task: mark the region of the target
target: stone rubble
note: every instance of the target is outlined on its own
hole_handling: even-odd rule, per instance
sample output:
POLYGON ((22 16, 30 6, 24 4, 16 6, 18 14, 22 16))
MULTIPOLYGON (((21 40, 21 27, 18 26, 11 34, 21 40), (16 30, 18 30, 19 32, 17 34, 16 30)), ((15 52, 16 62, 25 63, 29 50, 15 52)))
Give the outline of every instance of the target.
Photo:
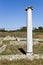
MULTIPOLYGON (((12 60, 25 59, 31 59, 29 60, 38 59, 43 59, 43 55, 37 54, 34 54, 30 55, 0 55, 0 61, 2 59, 6 59, 12 61, 12 60)), ((15 37, 17 38, 6 36, 8 37, 2 38, 0 38, 0 46, 2 44, 3 40, 10 40, 10 45, 12 45, 16 44, 17 45, 23 43, 25 44, 26 42, 26 38, 21 38, 15 37), (16 39, 17 39, 17 40, 16 41, 16 39)), ((0 47, 0 52, 1 54, 4 50, 5 52, 5 50, 7 46, 8 45, 2 45, 4 46, 0 47)), ((39 41, 43 41, 43 40, 39 39, 33 39, 33 44, 39 44, 38 40, 39 41)))
POLYGON ((5 50, 7 46, 8 45, 2 45, 4 46, 0 47, 0 52, 1 54, 4 50, 5 52, 5 50))
POLYGON ((37 59, 43 59, 43 55, 33 54, 35 55, 0 55, 0 60, 4 59, 11 60, 9 61, 15 60, 26 59, 32 60, 37 59))

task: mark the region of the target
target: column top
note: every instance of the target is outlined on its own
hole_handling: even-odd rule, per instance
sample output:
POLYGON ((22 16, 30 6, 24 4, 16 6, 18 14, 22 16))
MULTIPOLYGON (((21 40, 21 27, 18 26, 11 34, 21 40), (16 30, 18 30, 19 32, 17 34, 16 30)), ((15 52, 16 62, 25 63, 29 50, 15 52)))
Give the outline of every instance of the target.
POLYGON ((25 11, 27 11, 29 9, 33 10, 33 7, 31 6, 27 6, 29 7, 26 7, 25 11))

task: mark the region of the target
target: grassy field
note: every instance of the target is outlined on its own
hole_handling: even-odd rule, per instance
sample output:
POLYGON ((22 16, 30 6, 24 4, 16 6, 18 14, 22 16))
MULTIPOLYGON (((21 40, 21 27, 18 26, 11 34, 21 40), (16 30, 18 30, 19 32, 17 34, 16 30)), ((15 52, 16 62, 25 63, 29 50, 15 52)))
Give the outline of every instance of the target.
MULTIPOLYGON (((19 37, 27 37, 27 32, 0 32, 0 37, 4 37, 8 35, 10 36, 19 37)), ((43 38, 43 32, 33 32, 33 38, 43 38)))
MULTIPOLYGON (((3 41, 3 44, 7 45, 7 48, 5 49, 6 50, 1 53, 0 54, 0 55, 4 55, 17 54, 26 54, 26 44, 20 43, 22 44, 17 43, 20 45, 13 44, 15 45, 11 45, 10 46, 9 41, 3 41)), ((43 54, 43 44, 35 44, 37 45, 33 45, 33 53, 38 54, 43 54)))
POLYGON ((26 37, 26 32, 0 32, 0 37, 4 37, 8 35, 10 36, 19 37, 26 37))
POLYGON ((38 54, 43 54, 43 44, 36 44, 38 45, 33 45, 33 53, 38 54))
POLYGON ((43 39, 43 32, 33 32, 33 38, 38 38, 43 39))
POLYGON ((20 51, 23 50, 26 51, 26 45, 20 44, 22 45, 11 45, 7 44, 7 47, 5 51, 1 53, 0 54, 1 55, 6 55, 17 54, 24 54, 20 51), (20 49, 21 49, 22 50, 20 50, 20 49))
MULTIPOLYGON (((2 59, 4 60, 0 60, 0 65, 43 65, 43 60, 41 59, 35 60, 37 59, 35 59, 31 61, 27 59, 15 60, 11 61, 4 59, 6 60, 2 59)), ((3 44, 6 44, 7 46, 6 50, 4 52, 0 53, 0 55, 4 55, 15 54, 25 54, 26 52, 26 43, 24 46, 21 42, 21 45, 9 45, 9 41, 3 41, 3 44)), ((18 36, 19 37, 26 37, 26 32, 0 32, 0 37, 6 37, 4 36, 8 35, 16 37, 18 36)), ((38 54, 43 54, 43 44, 39 44, 37 45, 33 45, 33 53, 38 54)), ((33 38, 43 38, 43 33, 39 32, 35 33, 33 33, 33 38)), ((1 44, 0 48, 2 46, 1 44)), ((40 41, 40 43, 41 43, 41 42, 40 41)), ((42 43, 43 43, 43 42, 42 41, 42 43)))
POLYGON ((33 60, 31 61, 27 59, 23 60, 25 59, 20 59, 22 60, 15 60, 11 61, 7 60, 0 60, 0 65, 43 65, 43 60, 39 59, 40 60, 33 60))

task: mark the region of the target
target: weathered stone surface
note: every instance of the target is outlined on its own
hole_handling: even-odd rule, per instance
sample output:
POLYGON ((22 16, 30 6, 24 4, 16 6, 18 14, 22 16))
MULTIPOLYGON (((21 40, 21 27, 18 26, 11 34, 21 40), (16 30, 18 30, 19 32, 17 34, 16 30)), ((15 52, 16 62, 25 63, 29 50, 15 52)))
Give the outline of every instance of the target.
POLYGON ((3 38, 3 37, 0 37, 0 43, 2 46, 3 38))
POLYGON ((6 59, 11 61, 14 60, 25 59, 33 60, 36 59, 43 59, 43 55, 33 54, 35 55, 0 55, 0 61, 2 59, 6 59))
POLYGON ((0 47, 0 52, 1 54, 4 50, 5 52, 5 50, 7 46, 8 45, 2 45, 4 46, 0 47))

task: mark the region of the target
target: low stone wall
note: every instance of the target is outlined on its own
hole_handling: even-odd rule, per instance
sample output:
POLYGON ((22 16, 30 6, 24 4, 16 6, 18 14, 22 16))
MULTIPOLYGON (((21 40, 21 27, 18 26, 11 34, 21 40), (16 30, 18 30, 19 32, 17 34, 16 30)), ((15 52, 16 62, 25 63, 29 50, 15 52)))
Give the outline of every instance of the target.
MULTIPOLYGON (((0 36, 0 46, 2 44, 3 40, 9 40, 11 45, 12 44, 14 44, 12 43, 17 44, 22 43, 26 43, 27 38, 25 38, 13 37, 6 36, 5 38, 1 38, 0 36)), ((33 38, 33 44, 39 44, 43 44, 43 39, 37 39, 39 38, 35 39, 37 38, 33 38), (40 43, 40 42, 41 42, 42 43, 40 43)))
POLYGON ((10 41, 10 45, 19 45, 23 44, 21 45, 26 44, 26 41, 18 41, 20 42, 16 41, 10 41))
POLYGON ((11 60, 9 61, 15 60, 26 59, 32 60, 37 59, 43 59, 43 55, 39 55, 35 54, 33 55, 0 55, 0 60, 4 59, 11 60))

